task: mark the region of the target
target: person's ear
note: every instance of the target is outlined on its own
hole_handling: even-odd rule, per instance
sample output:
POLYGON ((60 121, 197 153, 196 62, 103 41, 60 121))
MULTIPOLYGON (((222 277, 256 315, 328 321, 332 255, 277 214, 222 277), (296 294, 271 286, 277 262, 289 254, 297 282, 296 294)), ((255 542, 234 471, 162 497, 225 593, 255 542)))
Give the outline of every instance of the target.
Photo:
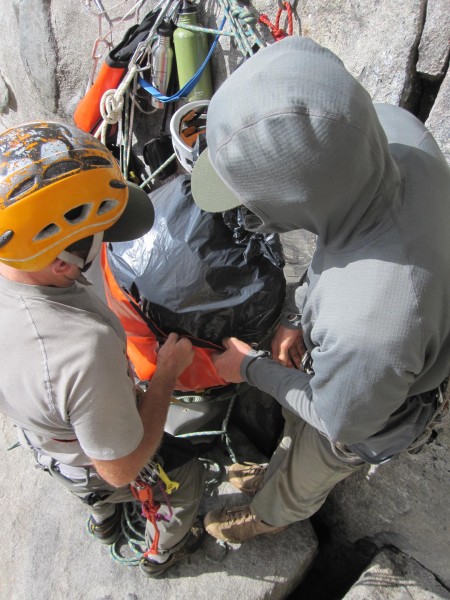
POLYGON ((50 264, 52 272, 56 275, 66 275, 70 272, 72 271, 74 265, 71 264, 59 258, 57 258, 50 264))

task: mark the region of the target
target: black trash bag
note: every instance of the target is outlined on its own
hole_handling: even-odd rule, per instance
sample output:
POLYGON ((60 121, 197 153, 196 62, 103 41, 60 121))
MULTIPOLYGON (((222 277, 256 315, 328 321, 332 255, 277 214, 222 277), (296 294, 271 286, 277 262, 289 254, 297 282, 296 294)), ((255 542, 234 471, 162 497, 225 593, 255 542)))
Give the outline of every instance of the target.
POLYGON ((277 234, 251 233, 243 229, 238 209, 221 213, 208 213, 200 209, 192 199, 189 175, 182 175, 154 192, 151 197, 155 210, 155 221, 151 231, 135 241, 108 244, 108 262, 117 283, 131 294, 141 309, 142 316, 167 333, 172 331, 219 345, 224 337, 236 336, 250 344, 258 344, 271 333, 278 320, 284 301, 285 293, 284 262, 280 240, 277 234))

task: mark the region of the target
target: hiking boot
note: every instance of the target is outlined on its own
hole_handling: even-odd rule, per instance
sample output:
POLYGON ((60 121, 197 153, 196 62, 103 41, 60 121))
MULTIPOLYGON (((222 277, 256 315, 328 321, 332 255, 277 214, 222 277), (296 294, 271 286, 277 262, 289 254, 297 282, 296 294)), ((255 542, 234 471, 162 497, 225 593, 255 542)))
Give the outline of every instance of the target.
POLYGON ((254 496, 263 486, 265 473, 266 473, 268 465, 249 462, 245 462, 243 463, 236 463, 231 465, 228 470, 228 481, 236 488, 243 493, 254 496))
POLYGON ((139 566, 142 573, 147 577, 152 578, 156 578, 160 576, 174 564, 184 559, 195 552, 200 546, 205 534, 205 530, 201 518, 197 518, 192 527, 183 546, 171 554, 167 560, 163 563, 159 563, 151 560, 151 557, 143 557, 140 561, 139 566))
POLYGON ((206 514, 204 522, 206 530, 209 534, 217 539, 227 542, 234 543, 241 543, 258 535, 269 533, 270 534, 276 533, 285 530, 288 526, 276 527, 267 524, 252 513, 249 505, 244 505, 231 508, 225 508, 210 512, 206 514))
POLYGON ((121 533, 121 521, 122 509, 121 505, 116 505, 114 514, 103 521, 99 523, 97 523, 92 515, 90 517, 87 524, 88 530, 97 540, 104 544, 111 545, 118 539, 121 533))

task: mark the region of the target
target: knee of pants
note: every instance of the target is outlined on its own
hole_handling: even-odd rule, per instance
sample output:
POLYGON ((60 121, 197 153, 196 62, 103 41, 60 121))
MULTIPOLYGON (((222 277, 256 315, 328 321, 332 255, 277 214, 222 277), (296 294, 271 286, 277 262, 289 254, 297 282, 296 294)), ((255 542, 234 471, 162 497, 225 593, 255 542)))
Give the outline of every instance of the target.
MULTIPOLYGON (((202 496, 206 475, 206 470, 198 459, 192 459, 192 460, 173 470, 167 473, 170 480, 179 484, 177 488, 172 493, 168 495, 168 500, 173 507, 182 505, 186 507, 199 502, 202 496)), ((164 500, 164 495, 159 488, 154 495, 159 501, 164 500)))

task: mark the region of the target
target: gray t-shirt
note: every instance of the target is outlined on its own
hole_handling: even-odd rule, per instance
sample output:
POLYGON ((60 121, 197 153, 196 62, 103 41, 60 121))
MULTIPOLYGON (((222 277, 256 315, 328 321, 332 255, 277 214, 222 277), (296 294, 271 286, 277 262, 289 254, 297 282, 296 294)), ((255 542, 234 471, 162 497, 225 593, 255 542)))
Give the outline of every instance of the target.
POLYGON ((78 283, 66 288, 36 286, 13 282, 0 276, 0 330, 1 334, 0 359, 2 366, 2 375, 0 379, 0 410, 12 419, 17 426, 22 429, 32 446, 66 464, 77 466, 90 464, 90 459, 110 460, 123 457, 135 450, 143 437, 143 425, 137 410, 133 382, 129 375, 129 367, 126 355, 126 338, 119 320, 93 292, 78 283))

